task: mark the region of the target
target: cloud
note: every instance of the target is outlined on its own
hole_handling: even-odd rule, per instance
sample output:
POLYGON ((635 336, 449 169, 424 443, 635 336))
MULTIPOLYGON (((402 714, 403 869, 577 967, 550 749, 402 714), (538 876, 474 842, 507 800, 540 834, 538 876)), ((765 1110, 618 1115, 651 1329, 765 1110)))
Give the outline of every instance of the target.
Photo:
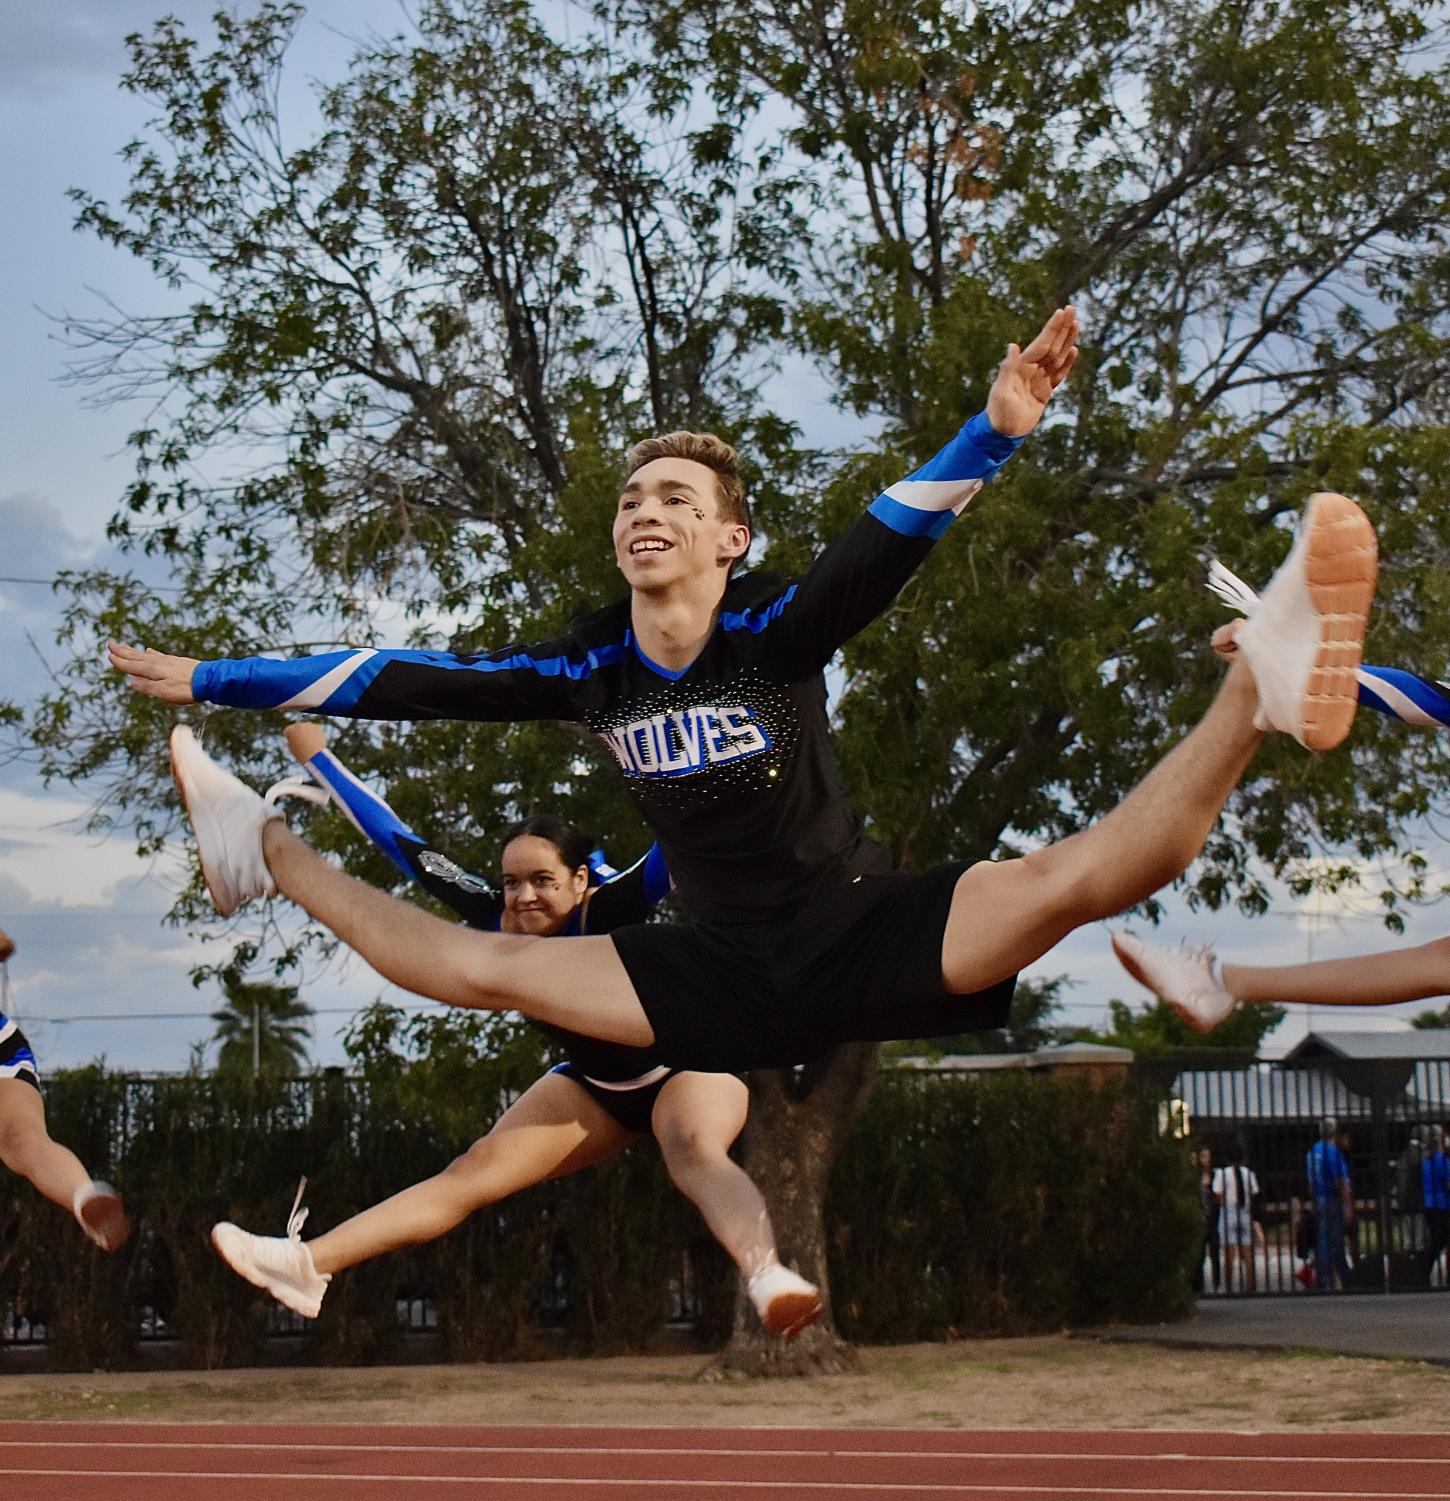
POLYGON ((127 65, 126 35, 148 30, 161 13, 177 14, 192 29, 207 19, 214 7, 210 0, 170 0, 163 5, 151 0, 49 0, 46 4, 20 3, 6 5, 0 27, 0 97, 47 98, 100 77, 116 80, 127 65))

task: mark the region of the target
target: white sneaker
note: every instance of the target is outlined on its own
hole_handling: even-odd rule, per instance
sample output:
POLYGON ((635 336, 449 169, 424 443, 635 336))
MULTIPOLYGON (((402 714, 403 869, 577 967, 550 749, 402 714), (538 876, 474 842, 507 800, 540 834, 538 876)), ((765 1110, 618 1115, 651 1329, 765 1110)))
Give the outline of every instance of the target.
POLYGON ((773 1262, 750 1277, 747 1283, 747 1292, 765 1328, 789 1341, 823 1316, 824 1306, 818 1289, 796 1273, 778 1262, 773 1262))
POLYGON ((119 1194, 111 1185, 98 1180, 92 1180, 76 1190, 73 1202, 73 1211, 78 1222, 88 1237, 103 1250, 110 1252, 119 1249, 130 1236, 130 1223, 119 1194))
POLYGON ((1331 750, 1347 736, 1358 702, 1356 675, 1377 575, 1377 546, 1372 526, 1359 506, 1342 495, 1322 491, 1309 499, 1291 553, 1260 596, 1215 560, 1211 565, 1209 587, 1226 603, 1250 617, 1235 639, 1252 669, 1259 697, 1256 727, 1288 732, 1309 750, 1331 750))
POLYGON ((248 898, 275 895, 276 887, 262 855, 262 831, 266 822, 282 815, 255 792, 210 759, 187 726, 177 726, 170 738, 171 769, 195 833, 204 879, 218 913, 227 918, 248 898))
POLYGON ((211 1230, 211 1241, 219 1256, 246 1281, 270 1293, 282 1305, 309 1319, 316 1319, 332 1275, 317 1273, 309 1247, 299 1237, 309 1211, 299 1207, 306 1180, 300 1182, 285 1237, 268 1237, 251 1234, 228 1222, 219 1223, 211 1230))
POLYGON ((1231 1014, 1237 1003, 1215 975, 1216 959, 1209 947, 1191 948, 1186 943, 1171 949, 1150 944, 1128 933, 1113 933, 1110 942, 1119 960, 1133 977, 1167 1003, 1185 1023, 1198 1032, 1207 1032, 1221 1023, 1231 1014))

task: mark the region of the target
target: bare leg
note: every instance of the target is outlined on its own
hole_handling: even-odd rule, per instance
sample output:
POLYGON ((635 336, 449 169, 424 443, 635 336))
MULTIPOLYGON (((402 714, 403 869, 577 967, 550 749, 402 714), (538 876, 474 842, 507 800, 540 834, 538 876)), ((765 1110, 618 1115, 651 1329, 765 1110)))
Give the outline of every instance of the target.
POLYGON ((1205 717, 1118 806, 1098 822, 1056 844, 1017 860, 978 864, 959 877, 943 942, 943 975, 952 991, 969 992, 997 983, 1032 963, 1075 928, 1113 915, 1144 900, 1180 875, 1197 855, 1264 736, 1252 724, 1258 698, 1245 661, 1237 659, 1205 717))
POLYGON ((437 1175, 359 1213, 308 1243, 317 1272, 332 1273, 404 1246, 425 1243, 446 1234, 474 1212, 537 1183, 591 1166, 617 1153, 636 1137, 606 1113, 576 1082, 551 1072, 537 1081, 501 1116, 489 1133, 437 1175))
POLYGON ((1450 938, 1442 938, 1412 948, 1350 958, 1280 966, 1222 965, 1223 987, 1239 1001, 1250 1004, 1303 1003, 1335 1005, 1386 1005, 1450 995, 1450 938))
POLYGON ((652 1127, 673 1182, 697 1207, 711 1232, 747 1278, 779 1259, 774 1234, 763 1196, 752 1180, 727 1154, 745 1123, 749 1102, 748 1086, 735 1076, 686 1072, 674 1075, 662 1089, 653 1111, 652 1127))
POLYGON ((276 819, 265 826, 263 841, 265 860, 279 888, 387 978, 409 991, 452 1004, 484 1010, 517 1010, 530 1017, 608 1041, 647 1048, 654 1040, 653 1032, 611 940, 606 937, 552 938, 482 933, 439 918, 339 871, 276 819))
POLYGON ((77 1192, 91 1181, 90 1176, 73 1152, 52 1140, 46 1126, 42 1096, 32 1085, 17 1079, 0 1079, 0 1162, 17 1175, 28 1180, 44 1196, 68 1212, 72 1212, 77 1192))

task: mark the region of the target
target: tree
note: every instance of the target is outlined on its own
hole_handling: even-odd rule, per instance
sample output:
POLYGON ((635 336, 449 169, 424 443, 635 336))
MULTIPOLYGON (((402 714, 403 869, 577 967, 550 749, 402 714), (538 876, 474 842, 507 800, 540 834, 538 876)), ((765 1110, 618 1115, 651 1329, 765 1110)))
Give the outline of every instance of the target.
POLYGON ((1428 1010, 1417 1013, 1411 1020, 1411 1025, 1415 1028, 1425 1030, 1450 1029, 1450 1004, 1439 1010, 1428 1010))
MULTIPOLYGON (((1210 10, 1178 0, 962 5, 938 0, 604 0, 561 42, 525 0, 434 0, 409 38, 372 38, 321 97, 324 130, 298 147, 284 143, 274 103, 295 7, 267 3, 245 21, 220 17, 210 53, 169 20, 135 41, 126 85, 158 105, 118 207, 78 194, 80 224, 152 263, 181 310, 70 319, 97 391, 161 403, 133 440, 137 472, 111 526, 119 541, 169 559, 181 592, 164 603, 124 579, 77 578, 66 630, 77 659, 26 722, 53 775, 93 778, 108 796, 97 816, 154 846, 175 824, 159 746, 170 716, 93 682, 92 641, 110 631, 204 656, 372 638, 373 604, 400 593, 419 640, 465 647, 529 635, 614 589, 602 538, 616 451, 641 428, 710 424, 744 445, 769 563, 794 569, 876 490, 928 456, 983 396, 1000 348, 1060 299, 1075 298, 1091 331, 1084 363, 1050 424, 945 540, 887 618, 843 654, 838 742, 856 798, 898 867, 1014 853, 1075 829, 1113 804, 1204 705, 1219 672, 1202 645, 1219 614, 1195 582, 1208 552, 1258 581, 1283 557, 1286 521, 1316 487, 1360 493, 1377 513, 1387 568, 1372 650, 1411 665, 1445 658, 1450 268, 1443 242, 1450 135, 1438 18, 1390 0, 1234 0, 1210 10), (847 455, 798 450, 767 375, 784 358, 806 361, 864 436, 847 455)), ((1263 910, 1265 868, 1298 883, 1335 878, 1303 862, 1327 847, 1365 857, 1407 846, 1450 769, 1445 739, 1371 723, 1346 752, 1308 762, 1292 745, 1270 744, 1186 887, 1192 900, 1263 910)), ((643 837, 594 747, 553 727, 349 729, 339 746, 409 814, 447 808, 459 839, 489 841, 518 808, 554 804, 611 840, 643 837)), ((827 1160, 871 1086, 872 1050, 847 1048, 832 1064, 760 1084, 748 1161, 772 1198, 786 1252, 822 1273, 824 1173, 801 1159, 802 1139, 827 1160)), ((241 716, 213 716, 210 748, 260 780, 280 763, 241 716)), ((371 880, 392 878, 334 819, 316 834, 371 880)), ((843 1359, 827 1325, 799 1345, 803 1365, 843 1359)), ((766 1363, 743 1318, 733 1345, 735 1364, 766 1363)), ((1390 918, 1423 888, 1423 871, 1385 894, 1390 918)))
POLYGON ((1187 1048, 1209 1048, 1240 1051, 1256 1057, 1263 1038, 1285 1018, 1287 1007, 1270 1005, 1240 1006, 1205 1039, 1184 1023, 1167 1003, 1159 999, 1136 1010, 1120 999, 1109 1000, 1109 1025, 1105 1028, 1076 1028, 1072 1038, 1131 1049, 1139 1057, 1155 1057, 1187 1048))
POLYGON ((276 1077, 304 1072, 308 1065, 307 1040, 311 1032, 312 1007, 299 999, 297 987, 244 981, 228 976, 223 981, 225 1003, 211 1018, 216 1025, 211 1041, 217 1045, 216 1072, 245 1076, 261 1074, 276 1077))

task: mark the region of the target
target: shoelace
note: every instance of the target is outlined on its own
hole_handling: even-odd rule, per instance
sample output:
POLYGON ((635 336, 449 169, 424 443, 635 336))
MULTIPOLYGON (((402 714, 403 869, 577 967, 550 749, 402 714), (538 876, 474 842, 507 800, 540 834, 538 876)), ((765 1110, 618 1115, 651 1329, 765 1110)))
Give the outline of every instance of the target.
POLYGON ((282 799, 290 797, 320 806, 326 806, 330 801, 330 794, 325 788, 314 782, 303 778, 289 777, 274 783, 266 792, 263 799, 266 805, 273 806, 282 799))
POLYGON ((1216 559, 1212 559, 1209 566, 1208 589, 1230 608, 1247 616, 1252 614, 1259 602, 1258 593, 1216 559))
POLYGON ((293 1205, 286 1224, 286 1233, 288 1239, 300 1242, 302 1228, 308 1217, 309 1209, 300 1207, 308 1179, 303 1175, 300 1179, 293 1205))

